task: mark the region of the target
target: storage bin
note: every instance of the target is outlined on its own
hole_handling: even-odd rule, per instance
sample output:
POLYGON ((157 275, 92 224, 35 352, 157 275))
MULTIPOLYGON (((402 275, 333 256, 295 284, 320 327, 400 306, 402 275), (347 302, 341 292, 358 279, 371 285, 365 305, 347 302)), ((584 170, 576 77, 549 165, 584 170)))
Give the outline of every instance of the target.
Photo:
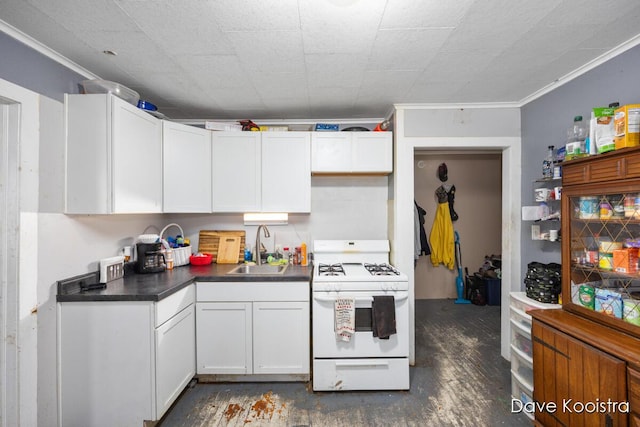
POLYGON ((511 307, 523 311, 527 314, 530 310, 539 309, 557 309, 561 308, 561 304, 554 304, 542 302, 535 300, 531 298, 527 297, 525 292, 510 292, 510 299, 511 307))
POLYGON ((522 328, 526 328, 527 330, 531 330, 532 323, 532 319, 530 315, 518 308, 511 306, 510 309, 510 319, 515 322, 519 324, 522 328))
POLYGON ((516 349, 512 347, 511 369, 513 373, 517 374, 523 385, 529 390, 533 390, 533 367, 532 358, 528 357, 523 353, 516 349))
MULTIPOLYGON (((523 384, 520 378, 517 374, 512 371, 512 396, 513 398, 521 401, 523 405, 529 403, 533 402, 533 394, 532 390, 527 389, 523 384)), ((523 411, 532 421, 535 414, 523 411)))
POLYGON ((487 305, 501 305, 501 279, 485 278, 484 280, 486 285, 487 295, 487 305))
POLYGON ((532 348, 531 335, 530 330, 528 330, 513 320, 510 321, 511 327, 511 344, 517 349, 522 352, 527 356, 532 357, 532 348))

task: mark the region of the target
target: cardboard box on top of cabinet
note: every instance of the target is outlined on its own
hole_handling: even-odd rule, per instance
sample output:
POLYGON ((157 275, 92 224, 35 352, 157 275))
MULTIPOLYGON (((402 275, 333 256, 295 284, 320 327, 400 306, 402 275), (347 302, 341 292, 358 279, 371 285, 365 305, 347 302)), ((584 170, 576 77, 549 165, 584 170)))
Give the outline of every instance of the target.
POLYGON ((614 139, 615 143, 615 148, 619 149, 627 147, 631 147, 640 145, 640 104, 631 104, 620 107, 615 110, 614 121, 615 135, 614 139))

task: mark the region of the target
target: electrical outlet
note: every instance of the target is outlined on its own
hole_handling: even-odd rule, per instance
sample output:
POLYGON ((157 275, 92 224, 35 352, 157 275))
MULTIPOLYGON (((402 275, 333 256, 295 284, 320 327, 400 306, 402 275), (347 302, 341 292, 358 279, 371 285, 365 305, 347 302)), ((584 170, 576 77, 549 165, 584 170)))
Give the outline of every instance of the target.
POLYGON ((117 256, 115 257, 107 258, 100 261, 100 282, 105 283, 122 278, 124 275, 124 256, 117 256))

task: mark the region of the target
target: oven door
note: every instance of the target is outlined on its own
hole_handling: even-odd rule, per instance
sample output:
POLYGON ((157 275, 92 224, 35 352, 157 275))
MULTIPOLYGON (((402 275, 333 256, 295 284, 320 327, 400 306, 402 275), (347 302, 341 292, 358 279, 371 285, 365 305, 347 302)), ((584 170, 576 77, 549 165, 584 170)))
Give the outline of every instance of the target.
POLYGON ((395 300, 396 332, 387 339, 380 339, 373 336, 371 324, 371 310, 374 292, 370 291, 355 291, 351 292, 313 292, 312 310, 313 340, 313 352, 314 358, 397 357, 408 357, 409 349, 408 291, 376 291, 374 295, 393 295, 395 300), (354 297, 356 307, 356 331, 349 342, 336 340, 334 306, 336 298, 343 298, 345 297, 354 297))

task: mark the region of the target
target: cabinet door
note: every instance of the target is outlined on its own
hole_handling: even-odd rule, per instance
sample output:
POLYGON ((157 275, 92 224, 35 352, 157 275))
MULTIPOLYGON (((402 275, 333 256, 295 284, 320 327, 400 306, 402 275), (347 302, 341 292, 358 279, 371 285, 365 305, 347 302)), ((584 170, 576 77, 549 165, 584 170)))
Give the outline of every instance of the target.
POLYGON ((309 302, 253 302, 254 329, 253 336, 254 358, 254 374, 306 374, 310 372, 309 363, 309 321, 310 315, 309 302))
POLYGON ((311 179, 310 132, 263 132, 262 137, 262 212, 310 212, 311 206, 310 198, 311 188, 311 179))
POLYGON ((599 401, 627 402, 626 363, 577 340, 538 321, 534 320, 532 328, 534 375, 534 401, 547 403, 555 402, 557 410, 542 411, 536 410, 535 419, 545 426, 627 426, 627 414, 619 411, 586 411, 582 405, 599 401))
POLYGON ((162 211, 162 159, 161 136, 161 121, 132 105, 116 97, 112 97, 111 148, 111 167, 113 204, 112 209, 114 213, 156 213, 162 211))
POLYGON ((392 134, 387 132, 352 132, 352 172, 361 173, 367 172, 382 173, 389 173, 393 171, 392 158, 392 134))
POLYGON ((312 155, 311 159, 312 163, 312 172, 328 173, 335 172, 350 172, 352 167, 351 163, 352 153, 351 141, 352 139, 351 132, 312 132, 311 137, 312 155))
POLYGON ((207 130, 174 122, 163 121, 163 212, 211 212, 212 185, 211 166, 211 132, 207 130))
POLYGON ((212 202, 214 212, 255 212, 261 209, 261 167, 260 132, 212 132, 212 202))
POLYGON ((157 410, 156 419, 160 419, 194 376, 196 359, 195 350, 196 346, 195 337, 195 309, 193 303, 156 329, 155 334, 156 358, 156 406, 157 410))
POLYGON ((252 304, 248 302, 241 302, 227 303, 221 302, 219 303, 196 303, 196 340, 197 344, 196 357, 197 363, 196 370, 198 374, 252 374, 252 304))

